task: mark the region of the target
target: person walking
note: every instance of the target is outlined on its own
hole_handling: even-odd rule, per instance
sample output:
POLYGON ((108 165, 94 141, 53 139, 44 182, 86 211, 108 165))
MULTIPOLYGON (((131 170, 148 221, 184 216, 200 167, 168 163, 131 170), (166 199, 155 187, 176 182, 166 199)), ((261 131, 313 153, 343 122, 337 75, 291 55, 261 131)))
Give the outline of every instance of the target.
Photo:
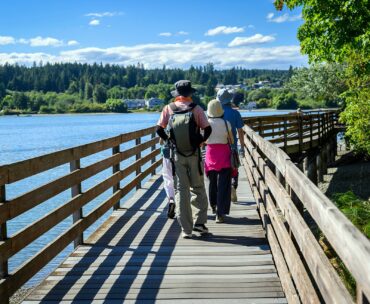
POLYGON ((160 145, 161 143, 162 165, 162 174, 164 186, 168 202, 168 207, 167 216, 171 219, 175 218, 175 181, 176 179, 174 170, 173 159, 171 156, 171 149, 169 141, 164 142, 161 138, 160 145))
POLYGON ((225 220, 225 215, 228 215, 230 211, 231 197, 231 146, 233 143, 233 136, 230 122, 223 119, 224 111, 221 104, 218 100, 214 99, 209 102, 207 111, 208 119, 212 129, 212 133, 207 141, 205 161, 205 171, 209 181, 209 202, 214 213, 216 213, 216 223, 223 223, 225 220))
MULTIPOLYGON (((241 146, 239 152, 240 156, 244 158, 244 133, 242 128, 244 124, 240 114, 237 110, 233 109, 231 103, 234 95, 230 90, 225 89, 218 90, 216 99, 221 103, 224 111, 224 119, 230 122, 233 136, 233 148, 237 150, 238 146, 238 138, 240 139, 241 146), (239 135, 237 139, 237 134, 239 135)), ((236 168, 232 174, 231 202, 237 202, 237 195, 236 190, 238 186, 238 178, 239 174, 236 168)))
POLYGON ((157 125, 157 134, 165 141, 170 140, 174 147, 174 160, 175 172, 177 180, 177 192, 175 196, 175 200, 178 207, 178 220, 182 230, 182 236, 187 239, 192 237, 192 231, 196 231, 202 233, 208 233, 208 229, 205 225, 207 221, 207 213, 208 205, 203 176, 203 167, 200 148, 211 134, 212 129, 202 108, 194 103, 191 98, 192 94, 196 91, 188 80, 181 80, 175 83, 175 90, 170 93, 175 97, 175 101, 164 107, 157 125), (192 211, 192 205, 197 209, 194 221, 192 211), (169 125, 170 135, 166 135, 165 128, 169 125), (200 135, 200 129, 204 130, 204 135, 200 135))

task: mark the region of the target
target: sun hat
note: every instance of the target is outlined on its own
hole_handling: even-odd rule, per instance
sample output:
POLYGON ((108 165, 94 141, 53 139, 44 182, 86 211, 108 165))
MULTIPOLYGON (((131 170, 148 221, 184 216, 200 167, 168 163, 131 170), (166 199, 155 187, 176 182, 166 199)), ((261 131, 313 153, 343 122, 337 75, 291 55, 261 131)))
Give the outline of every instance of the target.
POLYGON ((221 104, 218 100, 214 99, 208 103, 207 110, 207 114, 209 118, 219 118, 223 116, 224 115, 224 111, 221 104))
POLYGON ((188 80, 180 80, 175 83, 175 90, 170 92, 173 97, 182 96, 187 97, 196 91, 193 87, 192 89, 191 82, 188 80))
POLYGON ((217 93, 217 97, 216 97, 219 102, 223 105, 225 105, 231 103, 233 97, 233 93, 226 89, 219 89, 217 93))

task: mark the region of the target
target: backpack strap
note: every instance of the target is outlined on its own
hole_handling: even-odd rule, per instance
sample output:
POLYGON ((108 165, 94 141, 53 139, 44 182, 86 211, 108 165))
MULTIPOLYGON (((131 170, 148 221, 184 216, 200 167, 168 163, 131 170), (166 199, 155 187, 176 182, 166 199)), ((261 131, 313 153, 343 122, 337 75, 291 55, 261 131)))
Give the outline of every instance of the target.
POLYGON ((187 108, 183 110, 179 109, 175 104, 176 103, 170 103, 169 106, 170 108, 174 114, 182 114, 187 113, 193 111, 193 109, 198 105, 193 102, 190 104, 189 104, 187 108))

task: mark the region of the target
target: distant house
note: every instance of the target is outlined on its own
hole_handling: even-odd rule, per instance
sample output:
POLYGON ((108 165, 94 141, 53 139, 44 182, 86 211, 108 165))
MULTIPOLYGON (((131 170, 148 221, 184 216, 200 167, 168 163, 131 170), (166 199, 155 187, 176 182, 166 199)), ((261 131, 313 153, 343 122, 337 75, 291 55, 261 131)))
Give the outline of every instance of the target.
POLYGON ((247 106, 245 107, 249 110, 256 109, 257 107, 257 103, 255 102, 248 102, 247 106))
POLYGON ((248 87, 242 84, 225 85, 223 84, 217 84, 215 88, 216 92, 221 89, 227 89, 232 91, 236 91, 240 89, 248 89, 248 87))
POLYGON ((151 109, 155 107, 159 107, 163 105, 164 104, 164 100, 157 98, 151 98, 147 100, 146 99, 145 104, 148 109, 151 109))
POLYGON ((145 99, 124 99, 123 101, 126 105, 128 110, 138 109, 143 108, 146 106, 146 102, 145 99))

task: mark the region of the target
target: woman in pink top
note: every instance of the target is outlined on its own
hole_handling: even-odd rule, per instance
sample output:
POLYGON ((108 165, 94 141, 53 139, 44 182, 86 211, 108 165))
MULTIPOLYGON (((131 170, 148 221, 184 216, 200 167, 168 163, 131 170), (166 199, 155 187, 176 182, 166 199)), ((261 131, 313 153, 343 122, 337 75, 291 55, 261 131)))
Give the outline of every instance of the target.
POLYGON ((231 173, 232 173, 230 160, 231 156, 231 151, 230 146, 233 142, 233 137, 231 131, 231 124, 223 119, 224 111, 220 102, 216 100, 209 101, 207 112, 209 125, 212 127, 212 132, 207 141, 206 155, 205 160, 205 170, 206 174, 209 179, 209 200, 213 213, 217 213, 216 220, 217 223, 224 223, 225 215, 229 214, 231 201, 231 173))

